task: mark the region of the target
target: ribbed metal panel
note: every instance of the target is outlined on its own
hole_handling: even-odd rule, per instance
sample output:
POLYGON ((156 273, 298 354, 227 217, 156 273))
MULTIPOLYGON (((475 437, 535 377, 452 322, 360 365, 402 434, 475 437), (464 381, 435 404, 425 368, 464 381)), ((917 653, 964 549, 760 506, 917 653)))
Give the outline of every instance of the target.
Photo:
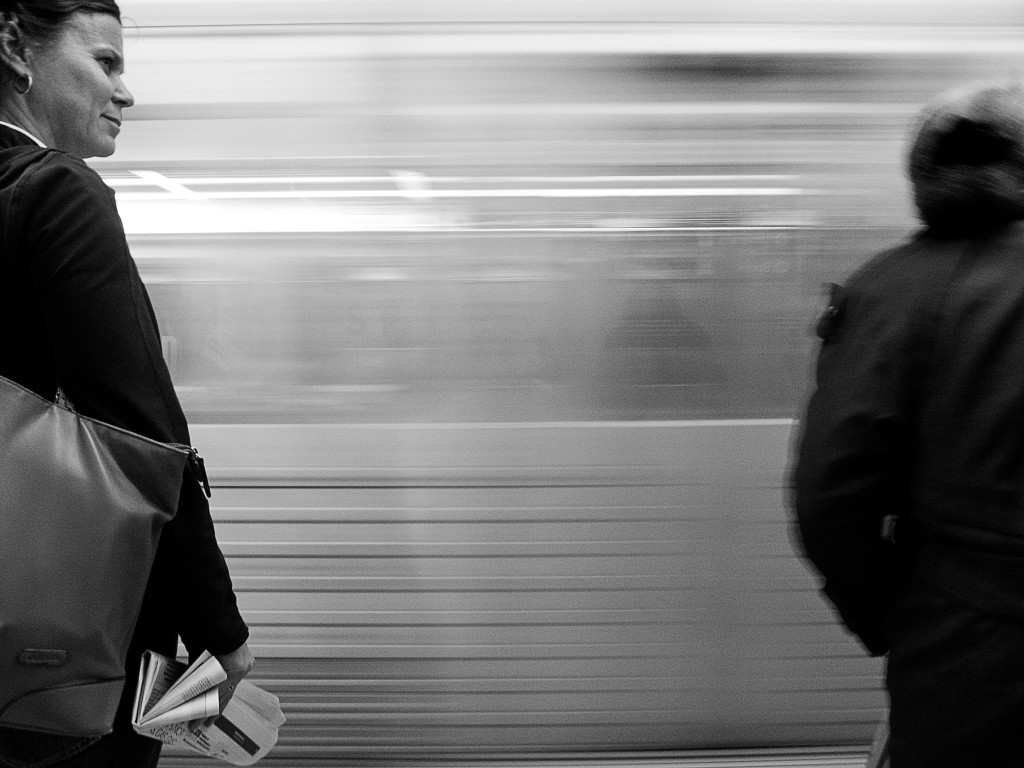
POLYGON ((882 707, 878 666, 836 627, 790 542, 781 486, 791 426, 785 422, 349 427, 197 427, 215 483, 214 514, 259 661, 254 679, 280 696, 288 718, 275 757, 283 759, 410 759, 456 755, 814 744, 868 744, 882 707))
MULTIPOLYGON (((421 768, 425 765, 438 768, 874 768, 867 765, 865 750, 847 747, 828 748, 716 750, 703 750, 679 752, 654 751, 630 753, 562 753, 526 760, 492 759, 482 760, 478 759, 440 760, 427 763, 419 762, 388 761, 389 768, 421 768)), ((259 764, 265 768, 332 768, 339 762, 314 758, 291 760, 269 756, 259 764)), ((166 754, 160 764, 162 768, 197 768, 210 764, 202 759, 166 754)))
MULTIPOLYGON (((435 768, 867 768, 865 751, 858 748, 834 747, 819 749, 706 750, 675 752, 656 751, 631 753, 604 753, 598 754, 564 753, 526 760, 490 759, 486 760, 470 759, 432 761, 428 765, 435 768)), ((330 768, 338 765, 338 761, 313 758, 292 760, 269 756, 259 764, 265 768, 330 768)), ((162 768, 198 768, 209 764, 205 759, 178 755, 164 756, 160 764, 162 768)), ((423 768, 424 762, 388 761, 389 768, 423 768)))

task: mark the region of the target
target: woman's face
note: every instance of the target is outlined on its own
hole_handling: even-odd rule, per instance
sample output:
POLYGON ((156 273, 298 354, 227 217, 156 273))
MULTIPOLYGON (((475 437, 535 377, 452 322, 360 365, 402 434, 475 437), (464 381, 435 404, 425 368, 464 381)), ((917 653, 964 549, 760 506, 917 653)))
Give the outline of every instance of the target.
POLYGON ((80 158, 112 155, 122 119, 122 110, 135 102, 120 78, 124 67, 121 24, 109 14, 77 12, 68 21, 52 44, 37 51, 31 59, 33 85, 25 98, 36 133, 45 144, 80 158))

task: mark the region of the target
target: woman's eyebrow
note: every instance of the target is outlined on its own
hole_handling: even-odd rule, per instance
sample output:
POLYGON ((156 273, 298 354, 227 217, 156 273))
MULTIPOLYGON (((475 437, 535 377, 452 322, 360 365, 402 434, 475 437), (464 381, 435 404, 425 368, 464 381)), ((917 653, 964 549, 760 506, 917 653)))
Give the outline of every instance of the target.
POLYGON ((124 58, 120 51, 116 48, 109 44, 104 43, 97 46, 94 55, 99 56, 109 56, 113 59, 115 67, 119 69, 123 69, 124 63, 124 58))

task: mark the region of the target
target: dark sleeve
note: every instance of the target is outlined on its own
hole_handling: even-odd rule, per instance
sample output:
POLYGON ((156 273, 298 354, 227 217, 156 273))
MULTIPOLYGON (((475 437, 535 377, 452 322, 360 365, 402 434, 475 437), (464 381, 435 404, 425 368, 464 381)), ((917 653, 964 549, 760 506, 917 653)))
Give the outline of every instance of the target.
MULTIPOLYGON (((162 356, 159 332, 150 302, 128 249, 112 192, 84 163, 53 152, 22 178, 16 209, 32 261, 28 274, 52 353, 61 388, 79 412, 164 442, 190 444, 187 424, 162 356)), ((177 517, 164 528, 159 555, 164 562, 174 564, 181 601, 174 607, 177 631, 191 652, 196 645, 219 654, 235 649, 247 639, 248 631, 239 614, 227 567, 216 540, 207 499, 189 473, 185 475, 177 517)))
POLYGON ((907 347, 907 324, 883 297, 854 288, 847 292, 838 289, 818 331, 823 340, 817 365, 816 386, 801 426, 792 483, 798 538, 807 557, 824 578, 823 590, 845 624, 875 656, 889 650, 882 626, 891 601, 894 573, 892 545, 881 535, 886 516, 898 514, 905 500, 907 464, 911 359, 907 347))

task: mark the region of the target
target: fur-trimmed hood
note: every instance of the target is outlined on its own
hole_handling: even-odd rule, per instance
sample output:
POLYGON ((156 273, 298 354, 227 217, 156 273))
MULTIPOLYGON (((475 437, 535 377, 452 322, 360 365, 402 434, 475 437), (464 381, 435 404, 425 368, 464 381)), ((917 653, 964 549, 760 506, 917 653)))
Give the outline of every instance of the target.
POLYGON ((952 234, 964 234, 990 228, 1024 217, 1024 88, 1013 82, 975 84, 941 94, 922 110, 911 144, 908 161, 909 175, 919 216, 931 231, 952 234))

